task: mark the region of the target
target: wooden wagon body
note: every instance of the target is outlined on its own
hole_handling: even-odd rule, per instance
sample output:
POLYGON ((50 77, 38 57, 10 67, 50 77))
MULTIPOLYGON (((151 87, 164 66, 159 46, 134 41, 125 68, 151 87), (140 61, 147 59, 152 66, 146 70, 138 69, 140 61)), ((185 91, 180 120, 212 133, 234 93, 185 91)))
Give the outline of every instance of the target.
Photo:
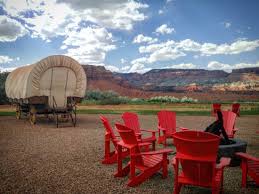
POLYGON ((12 103, 16 105, 16 116, 18 119, 23 115, 28 115, 31 123, 35 124, 37 114, 45 114, 48 118, 49 114, 53 114, 56 120, 57 128, 59 121, 59 117, 70 117, 74 126, 76 123, 76 103, 80 101, 84 97, 87 83, 85 71, 79 63, 70 57, 59 55, 49 56, 34 64, 25 66, 18 68, 10 73, 7 78, 5 87, 7 96, 12 103))

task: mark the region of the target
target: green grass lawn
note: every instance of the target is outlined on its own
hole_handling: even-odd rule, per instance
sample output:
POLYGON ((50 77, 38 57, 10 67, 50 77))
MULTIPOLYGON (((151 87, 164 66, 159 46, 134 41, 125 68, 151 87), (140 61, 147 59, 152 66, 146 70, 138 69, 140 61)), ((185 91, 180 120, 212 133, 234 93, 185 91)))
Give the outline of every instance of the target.
MULTIPOLYGON (((77 107, 77 113, 80 114, 121 114, 124 112, 135 112, 139 114, 146 115, 155 115, 158 111, 163 110, 170 110, 175 112, 179 115, 199 115, 206 116, 211 114, 211 104, 209 103, 162 103, 158 104, 131 104, 109 105, 100 105, 96 104, 88 105, 79 104, 77 107)), ((241 115, 259 115, 259 103, 241 103, 241 115)), ((11 106, 4 106, 1 108, 0 106, 0 116, 15 116, 15 107, 11 106)), ((232 105, 228 103, 222 103, 222 110, 230 110, 232 105)))
MULTIPOLYGON (((124 110, 126 109, 121 110, 113 109, 81 109, 76 111, 79 114, 121 114, 124 112, 135 112, 141 115, 156 115, 159 110, 151 110, 145 109, 147 110, 140 109, 142 110, 134 109, 136 110, 132 109, 124 110)), ((175 111, 177 115, 184 115, 203 116, 209 116, 211 112, 210 111, 202 110, 193 110, 189 111, 185 110, 181 111, 177 110, 178 111, 175 111)), ((244 115, 259 115, 259 110, 255 109, 256 110, 245 110, 241 111, 241 116, 244 115)), ((1 111, 0 109, 0 116, 15 116, 15 112, 13 111, 1 111)))

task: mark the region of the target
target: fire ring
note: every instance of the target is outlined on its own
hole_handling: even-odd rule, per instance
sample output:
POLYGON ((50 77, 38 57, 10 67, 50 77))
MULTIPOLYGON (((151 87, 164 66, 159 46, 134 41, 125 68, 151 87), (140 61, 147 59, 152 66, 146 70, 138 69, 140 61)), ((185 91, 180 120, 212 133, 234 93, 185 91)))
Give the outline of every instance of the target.
POLYGON ((223 157, 227 157, 231 158, 230 166, 236 166, 240 165, 241 159, 235 156, 236 151, 237 152, 242 152, 246 153, 247 144, 248 143, 244 141, 239 139, 231 139, 232 144, 226 145, 219 145, 218 156, 218 158, 223 157))

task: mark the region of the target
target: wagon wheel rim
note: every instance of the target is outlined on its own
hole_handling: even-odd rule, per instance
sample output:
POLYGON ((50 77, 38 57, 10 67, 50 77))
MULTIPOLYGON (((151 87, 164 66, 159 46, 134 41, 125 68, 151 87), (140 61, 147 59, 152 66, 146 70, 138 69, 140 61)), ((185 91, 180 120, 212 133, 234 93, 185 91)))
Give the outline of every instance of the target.
POLYGON ((16 112, 16 119, 20 119, 21 117, 21 112, 22 111, 18 110, 16 112))
POLYGON ((33 126, 36 122, 36 114, 34 113, 30 113, 30 122, 33 126))
POLYGON ((20 119, 21 117, 21 109, 20 105, 17 104, 16 107, 16 119, 20 119))

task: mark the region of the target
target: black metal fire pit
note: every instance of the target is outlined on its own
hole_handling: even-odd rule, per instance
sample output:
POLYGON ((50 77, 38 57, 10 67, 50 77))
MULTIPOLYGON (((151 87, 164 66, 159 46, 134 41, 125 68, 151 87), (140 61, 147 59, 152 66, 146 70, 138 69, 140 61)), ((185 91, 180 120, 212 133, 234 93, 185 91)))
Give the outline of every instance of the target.
POLYGON ((248 143, 244 141, 239 139, 231 139, 230 141, 231 143, 227 145, 221 144, 223 145, 219 145, 218 156, 218 158, 223 157, 227 157, 231 158, 231 161, 230 166, 236 166, 240 165, 241 159, 235 156, 236 151, 237 152, 242 152, 246 153, 247 144, 248 143))

